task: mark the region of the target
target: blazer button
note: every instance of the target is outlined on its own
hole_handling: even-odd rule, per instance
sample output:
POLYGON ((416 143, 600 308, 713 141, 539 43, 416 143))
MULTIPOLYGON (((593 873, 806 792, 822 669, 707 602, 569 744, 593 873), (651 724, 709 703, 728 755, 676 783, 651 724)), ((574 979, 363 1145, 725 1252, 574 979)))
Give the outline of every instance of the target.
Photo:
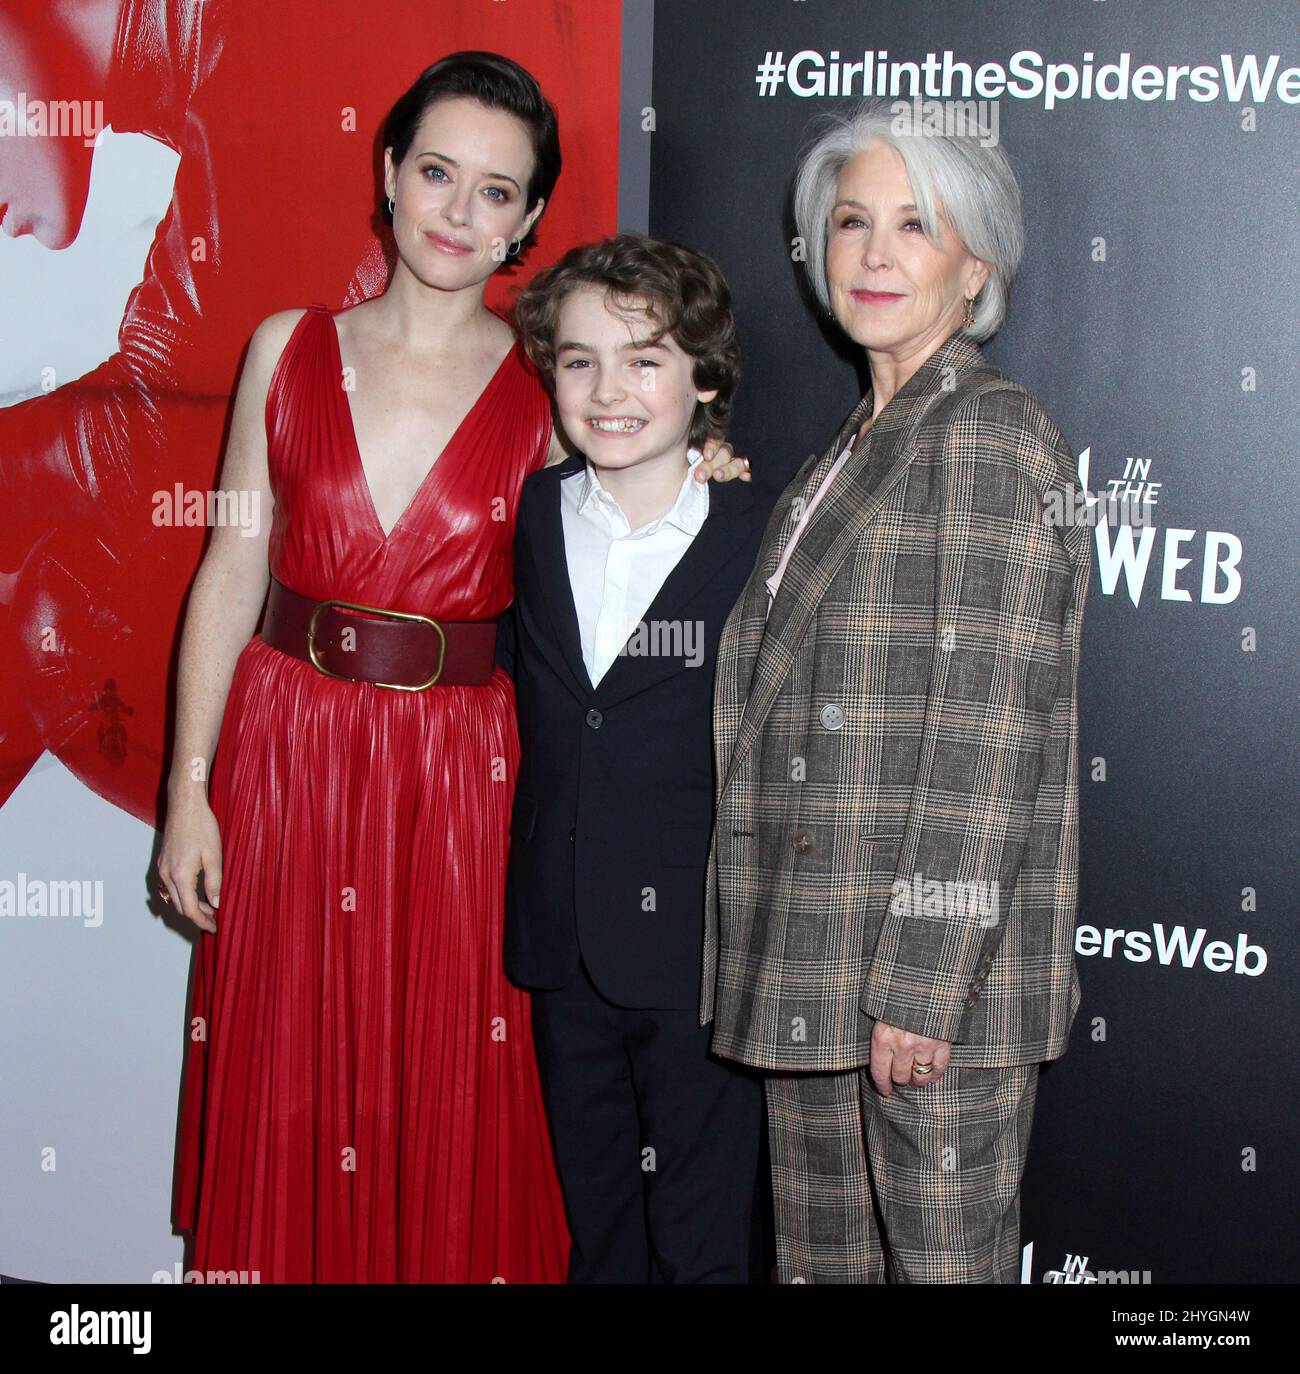
POLYGON ((570 843, 573 844, 576 842, 576 830, 571 827, 568 837, 570 843))
POLYGON ((813 849, 813 837, 809 832, 800 830, 793 833, 791 837, 791 846, 796 853, 805 854, 813 849))
POLYGON ((603 720, 603 714, 598 710, 594 708, 588 710, 585 719, 588 726, 593 729, 599 729, 603 720))
POLYGON ((830 703, 822 707, 820 713, 820 719, 822 726, 828 730, 837 730, 841 728, 845 718, 843 710, 838 704, 830 703))

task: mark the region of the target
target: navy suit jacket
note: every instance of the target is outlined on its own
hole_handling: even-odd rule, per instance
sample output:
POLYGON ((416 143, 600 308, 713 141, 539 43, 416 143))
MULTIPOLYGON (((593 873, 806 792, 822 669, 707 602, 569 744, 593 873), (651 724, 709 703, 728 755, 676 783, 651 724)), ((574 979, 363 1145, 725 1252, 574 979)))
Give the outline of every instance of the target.
POLYGON ((517 984, 550 990, 567 984, 582 957, 599 991, 621 1007, 694 1009, 698 1002, 702 960, 704 885, 714 812, 712 705, 717 648, 722 627, 750 575, 769 508, 765 491, 738 480, 709 484, 709 514, 692 543, 663 584, 624 650, 593 689, 582 658, 577 614, 569 580, 561 511, 561 482, 580 479, 585 460, 579 455, 529 476, 522 487, 514 544, 515 601, 502 620, 499 659, 515 679, 521 758, 510 830, 504 945, 505 970, 517 984), (688 624, 696 639, 680 638, 688 624))

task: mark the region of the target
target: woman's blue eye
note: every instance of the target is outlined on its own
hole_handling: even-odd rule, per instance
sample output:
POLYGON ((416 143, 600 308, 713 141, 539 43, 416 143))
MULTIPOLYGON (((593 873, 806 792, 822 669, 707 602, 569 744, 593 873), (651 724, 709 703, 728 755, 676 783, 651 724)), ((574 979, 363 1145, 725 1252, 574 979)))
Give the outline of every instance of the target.
MULTIPOLYGON (((434 182, 449 181, 446 170, 437 164, 431 164, 422 169, 423 176, 434 182)), ((499 204, 509 203, 510 195, 506 189, 498 186, 486 187, 489 198, 499 204)))
POLYGON ((634 366, 638 366, 643 363, 648 366, 657 368, 661 365, 656 360, 648 358, 641 358, 634 361, 634 366))

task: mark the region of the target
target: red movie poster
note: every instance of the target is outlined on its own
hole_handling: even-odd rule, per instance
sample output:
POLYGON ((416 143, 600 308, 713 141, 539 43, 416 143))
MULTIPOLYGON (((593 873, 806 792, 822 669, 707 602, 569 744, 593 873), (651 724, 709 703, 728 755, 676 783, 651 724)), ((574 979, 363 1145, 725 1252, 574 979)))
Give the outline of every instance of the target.
MULTIPOLYGON (((8 236, 30 235, 52 254, 76 242, 86 204, 97 135, 103 127, 156 139, 180 155, 173 193, 121 320, 116 353, 81 377, 65 380, 33 358, 39 390, 0 411, 0 660, 0 803, 11 794, 43 750, 49 750, 92 790, 150 824, 156 824, 183 603, 212 517, 210 502, 243 349, 256 324, 271 312, 321 301, 333 310, 384 290, 392 241, 380 217, 379 127, 391 103, 425 66, 449 52, 472 48, 503 52, 533 71, 557 109, 567 163, 526 265, 502 268, 488 288, 488 304, 499 311, 534 273, 573 245, 613 231, 616 217, 620 6, 616 0, 524 4, 489 0, 374 0, 361 7, 288 0, 265 4, 204 0, 133 0, 87 7, 69 43, 68 15, 40 0, 0 6, 0 97, 24 128, 0 139, 0 223, 8 236)), ((76 300, 50 301, 71 332, 79 328, 76 300)), ((4 320, 10 343, 24 320, 4 320)))

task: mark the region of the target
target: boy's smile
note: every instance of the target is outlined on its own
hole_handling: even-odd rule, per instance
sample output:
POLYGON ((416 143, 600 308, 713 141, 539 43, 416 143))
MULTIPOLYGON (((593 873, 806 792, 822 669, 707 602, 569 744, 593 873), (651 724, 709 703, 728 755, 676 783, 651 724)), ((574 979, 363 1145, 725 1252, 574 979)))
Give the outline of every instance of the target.
POLYGON ((590 418, 588 422, 589 426, 603 433, 617 434, 636 433, 645 427, 647 421, 633 417, 624 417, 608 418, 595 416, 590 418))

